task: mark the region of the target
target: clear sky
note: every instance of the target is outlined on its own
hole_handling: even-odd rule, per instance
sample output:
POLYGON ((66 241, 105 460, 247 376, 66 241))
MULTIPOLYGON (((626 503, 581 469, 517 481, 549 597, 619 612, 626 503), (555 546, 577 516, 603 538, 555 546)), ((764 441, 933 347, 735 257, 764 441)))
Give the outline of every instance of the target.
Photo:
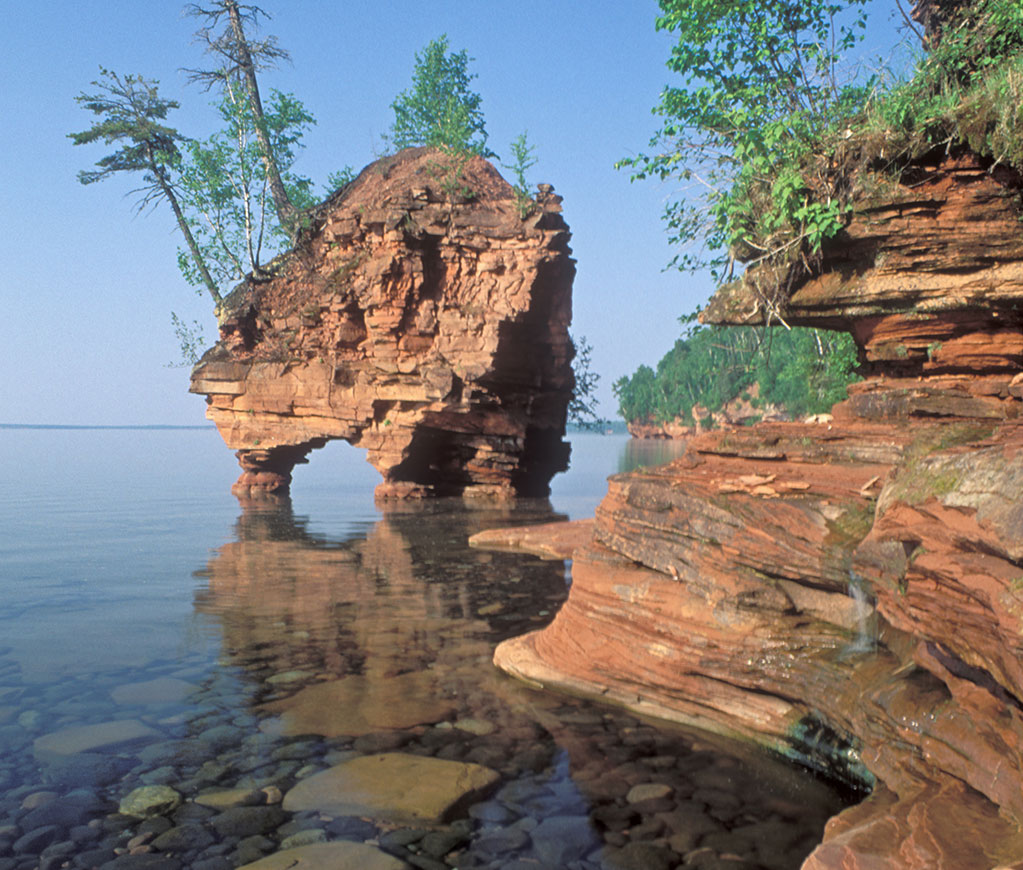
MULTIPOLYGON (((551 183, 562 197, 577 262, 572 333, 591 342, 604 415, 615 414, 610 384, 642 363, 654 365, 679 336, 678 316, 703 303, 714 289, 710 279, 663 269, 672 255, 659 215, 673 188, 650 181, 631 184, 614 160, 644 149, 658 123, 651 110, 671 76, 665 68, 672 37, 654 30, 655 0, 374 0, 266 0, 262 5, 274 17, 262 27, 291 52, 293 64, 263 75, 261 87, 293 92, 318 119, 295 168, 322 186, 329 172, 350 163, 358 170, 379 155, 393 115, 389 104, 410 82, 415 53, 445 32, 453 50, 466 49, 471 57, 493 150, 510 160, 508 144, 525 129, 539 156, 530 180, 551 183)), ((187 135, 206 136, 215 129, 209 96, 188 83, 180 68, 203 66, 202 50, 193 40, 197 20, 183 16, 181 0, 58 1, 44 4, 6 3, 0 82, 0 185, 0 303, 0 423, 191 424, 204 422, 204 400, 187 393, 188 369, 166 367, 180 358, 169 314, 203 321, 210 344, 216 329, 209 302, 184 283, 176 268, 177 235, 169 208, 135 216, 129 177, 82 187, 75 174, 109 152, 102 145, 73 147, 66 134, 88 128, 94 119, 73 101, 98 75, 99 66, 160 80, 162 95, 183 105, 168 121, 187 135)))

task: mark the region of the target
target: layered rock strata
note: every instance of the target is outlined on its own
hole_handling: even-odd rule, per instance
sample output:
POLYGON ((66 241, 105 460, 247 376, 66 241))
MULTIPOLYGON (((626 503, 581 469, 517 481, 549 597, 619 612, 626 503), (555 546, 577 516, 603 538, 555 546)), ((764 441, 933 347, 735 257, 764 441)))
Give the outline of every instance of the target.
MULTIPOLYGON (((1023 245, 1016 179, 961 155, 914 168, 888 199, 859 209, 845 235, 825 251, 821 272, 795 288, 784 312, 788 323, 848 329, 859 344, 864 376, 828 419, 813 424, 773 423, 707 433, 691 439, 685 456, 664 466, 615 476, 597 513, 592 535, 574 551, 571 596, 548 628, 501 644, 494 657, 499 666, 532 682, 593 694, 654 714, 750 738, 874 793, 865 803, 837 817, 806 867, 960 868, 1015 866, 1023 854, 1023 474, 1023 316, 1023 245)), ((764 308, 747 283, 718 294, 705 317, 719 323, 756 323, 764 308)))
POLYGON ((294 465, 333 438, 368 449, 368 459, 383 475, 379 496, 547 494, 550 477, 567 466, 568 446, 563 440, 567 404, 574 386, 569 328, 574 267, 559 198, 543 185, 534 204, 522 201, 491 165, 480 158, 462 159, 429 149, 412 149, 368 166, 357 179, 315 210, 297 248, 272 263, 267 276, 249 278, 226 299, 220 318, 220 339, 193 370, 191 391, 207 395, 208 413, 243 468, 236 492, 286 490, 294 465))

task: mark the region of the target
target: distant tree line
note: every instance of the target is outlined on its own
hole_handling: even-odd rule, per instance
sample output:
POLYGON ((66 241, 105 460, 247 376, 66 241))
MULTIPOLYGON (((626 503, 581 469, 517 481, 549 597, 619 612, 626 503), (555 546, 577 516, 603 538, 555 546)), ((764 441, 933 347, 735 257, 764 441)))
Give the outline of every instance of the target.
POLYGON ((846 398, 846 387, 856 378, 856 346, 848 334, 808 328, 701 327, 692 325, 692 318, 682 318, 689 325, 683 335, 653 369, 645 365, 614 382, 613 389, 619 403, 619 413, 626 421, 660 423, 677 420, 691 426, 698 422, 712 426, 711 416, 728 402, 743 396, 755 406, 777 405, 790 417, 826 412, 837 402, 846 398))

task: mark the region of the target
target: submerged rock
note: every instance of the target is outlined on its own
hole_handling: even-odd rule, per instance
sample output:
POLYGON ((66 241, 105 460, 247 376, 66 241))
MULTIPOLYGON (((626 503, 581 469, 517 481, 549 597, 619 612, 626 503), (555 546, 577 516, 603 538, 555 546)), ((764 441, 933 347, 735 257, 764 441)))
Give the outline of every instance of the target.
POLYGON ((369 845, 347 841, 306 845, 280 851, 254 862, 243 865, 239 870, 335 870, 406 870, 408 864, 369 845))
POLYGON ((193 799, 196 804, 220 810, 242 806, 250 806, 271 803, 267 799, 267 795, 262 791, 256 788, 238 787, 238 788, 209 791, 196 795, 193 799))
POLYGON ((354 675, 337 680, 313 684, 286 699, 266 705, 267 711, 280 714, 279 723, 267 725, 285 735, 315 734, 326 737, 358 736, 384 730, 399 730, 422 724, 431 724, 446 718, 454 711, 454 703, 439 694, 435 677, 426 671, 415 671, 383 679, 354 675))
POLYGON ((196 685, 176 678, 168 677, 163 677, 145 681, 122 685, 112 690, 111 695, 114 701, 119 704, 133 704, 156 705, 176 703, 183 701, 197 689, 196 685))
POLYGON ((147 785, 135 789, 123 798, 120 802, 118 811, 123 815, 144 819, 152 816, 165 815, 171 812, 183 803, 182 795, 174 789, 165 785, 147 785))
POLYGON ((36 738, 33 745, 36 757, 43 761, 57 761, 81 753, 112 751, 117 748, 155 739, 160 736, 159 732, 137 720, 117 720, 98 724, 68 727, 36 738))
POLYGON ((472 803, 485 797, 499 782, 500 776, 497 772, 476 764, 455 762, 401 753, 385 753, 351 759, 299 782, 285 796, 283 806, 288 811, 314 810, 330 816, 362 816, 393 823, 439 824, 451 818, 472 803))

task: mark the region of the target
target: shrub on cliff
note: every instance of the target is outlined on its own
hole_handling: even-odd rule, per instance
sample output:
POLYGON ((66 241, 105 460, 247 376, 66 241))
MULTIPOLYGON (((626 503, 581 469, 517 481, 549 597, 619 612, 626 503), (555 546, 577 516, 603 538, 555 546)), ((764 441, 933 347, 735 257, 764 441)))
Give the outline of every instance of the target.
POLYGON ((995 161, 1023 167, 1023 4, 1018 0, 970 0, 917 3, 917 15, 927 21, 927 34, 919 34, 926 50, 904 81, 884 86, 875 78, 839 80, 845 57, 864 35, 866 0, 661 0, 657 28, 679 35, 667 65, 682 81, 665 89, 656 110, 664 124, 650 142, 655 151, 620 161, 638 180, 650 176, 687 182, 695 191, 669 203, 664 215, 673 242, 683 247, 673 262, 685 270, 709 268, 721 282, 740 274, 756 291, 767 320, 782 318, 789 289, 813 268, 823 242, 841 232, 853 207, 859 176, 880 172, 875 184, 885 184, 887 175, 896 178, 911 160, 935 148, 963 145, 995 161))
POLYGON ((633 178, 680 179, 696 188, 695 194, 670 201, 664 215, 674 243, 702 242, 702 251, 684 247, 673 262, 683 269, 710 269, 721 280, 731 277, 735 261, 796 263, 843 226, 847 206, 831 190, 831 180, 822 174, 808 178, 801 170, 837 121, 851 116, 865 105, 869 83, 840 83, 839 63, 843 54, 863 37, 865 0, 661 0, 657 28, 679 34, 667 66, 682 77, 682 83, 665 88, 656 111, 665 121, 650 143, 656 151, 623 160, 617 165, 633 169, 633 178))
POLYGON ((1023 169, 1023 5, 1017 0, 974 0, 953 6, 942 18, 934 11, 926 41, 931 50, 920 59, 911 77, 871 101, 844 145, 844 151, 858 150, 864 159, 885 169, 899 171, 907 162, 937 147, 952 148, 961 144, 994 161, 1023 169))

